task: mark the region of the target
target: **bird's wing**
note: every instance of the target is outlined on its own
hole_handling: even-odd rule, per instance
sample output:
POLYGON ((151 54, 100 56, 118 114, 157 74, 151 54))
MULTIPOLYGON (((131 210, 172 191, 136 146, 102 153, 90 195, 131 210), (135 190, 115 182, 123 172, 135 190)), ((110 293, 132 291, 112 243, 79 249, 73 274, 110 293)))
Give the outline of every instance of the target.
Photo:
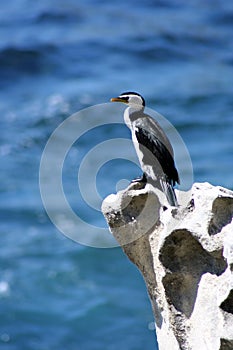
POLYGON ((179 183, 179 178, 177 170, 174 161, 173 157, 163 142, 158 139, 155 135, 145 129, 135 125, 135 134, 138 141, 141 147, 143 147, 142 153, 145 154, 145 150, 146 148, 149 152, 146 153, 151 153, 155 158, 155 162, 158 161, 166 177, 166 179, 170 184, 175 185, 176 182, 179 183))
POLYGON ((164 130, 156 120, 149 115, 141 111, 135 111, 137 112, 132 112, 129 116, 131 123, 136 127, 147 129, 148 133, 155 135, 154 136, 163 143, 172 156, 173 156, 173 149, 171 144, 164 130))

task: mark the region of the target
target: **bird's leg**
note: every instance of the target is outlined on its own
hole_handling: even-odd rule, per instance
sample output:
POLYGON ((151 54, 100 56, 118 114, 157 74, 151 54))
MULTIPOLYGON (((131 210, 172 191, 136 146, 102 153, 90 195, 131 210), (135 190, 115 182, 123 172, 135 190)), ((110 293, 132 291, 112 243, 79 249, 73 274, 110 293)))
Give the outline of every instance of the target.
POLYGON ((147 182, 147 178, 145 173, 143 173, 142 177, 138 178, 132 180, 131 183, 135 183, 135 182, 139 183, 143 183, 146 184, 147 182))

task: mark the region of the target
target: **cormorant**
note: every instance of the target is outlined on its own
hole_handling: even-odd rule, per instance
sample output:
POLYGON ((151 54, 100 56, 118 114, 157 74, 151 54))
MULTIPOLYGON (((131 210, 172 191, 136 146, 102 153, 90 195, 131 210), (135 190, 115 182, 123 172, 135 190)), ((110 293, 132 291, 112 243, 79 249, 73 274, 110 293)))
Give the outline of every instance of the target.
POLYGON ((132 135, 132 139, 143 173, 142 178, 133 181, 138 181, 151 183, 154 187, 163 191, 166 196, 168 203, 172 206, 177 206, 178 204, 174 189, 175 184, 180 182, 178 173, 175 166, 173 149, 169 140, 162 128, 153 118, 144 112, 145 106, 145 100, 140 94, 133 92, 125 92, 117 97, 111 99, 111 102, 122 102, 128 105, 124 113, 124 121, 131 131, 132 135))

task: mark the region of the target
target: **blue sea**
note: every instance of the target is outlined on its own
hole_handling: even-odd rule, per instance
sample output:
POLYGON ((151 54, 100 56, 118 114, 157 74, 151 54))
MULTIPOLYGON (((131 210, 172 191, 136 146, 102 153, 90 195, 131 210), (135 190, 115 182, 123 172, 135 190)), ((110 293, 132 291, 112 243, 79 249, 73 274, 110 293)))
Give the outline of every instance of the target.
POLYGON ((233 5, 232 1, 208 0, 146 0, 142 1, 66 0, 16 0, 2 2, 0 14, 0 116, 1 135, 0 142, 1 167, 0 192, 0 349, 7 350, 142 350, 156 349, 156 337, 153 324, 153 316, 143 279, 137 269, 127 258, 119 247, 105 248, 100 234, 90 240, 90 230, 100 232, 108 229, 99 207, 103 198, 126 185, 128 181, 140 175, 140 171, 133 161, 130 148, 105 142, 115 139, 129 140, 129 131, 122 123, 124 106, 109 107, 109 99, 125 91, 137 91, 145 97, 148 107, 158 112, 168 120, 183 139, 191 158, 194 182, 207 182, 233 189, 233 5), (57 138, 54 152, 46 169, 49 180, 46 195, 53 213, 49 216, 44 207, 39 188, 41 158, 50 136, 75 113, 96 105, 90 114, 79 114, 69 132, 62 135, 62 139, 69 139, 85 125, 82 135, 72 143, 64 158, 62 184, 67 201, 80 222, 72 226, 65 216, 53 188, 53 183, 57 173, 56 162, 63 149, 59 148, 63 141, 57 138), (84 167, 81 185, 77 178, 82 163, 84 167), (78 236, 74 239, 65 231, 71 228, 78 236), (57 227, 50 219, 59 217, 57 227), (60 232, 60 223, 64 224, 64 233, 60 232))

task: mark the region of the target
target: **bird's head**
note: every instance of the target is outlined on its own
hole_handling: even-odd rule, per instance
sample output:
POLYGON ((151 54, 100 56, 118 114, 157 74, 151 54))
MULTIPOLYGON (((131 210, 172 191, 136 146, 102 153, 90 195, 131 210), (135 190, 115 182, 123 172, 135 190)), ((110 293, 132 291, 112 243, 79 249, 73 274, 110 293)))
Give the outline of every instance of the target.
POLYGON ((111 98, 111 102, 121 102, 126 104, 130 106, 131 107, 140 108, 144 108, 145 106, 145 101, 143 97, 139 94, 135 92, 125 92, 123 93, 117 97, 113 98, 111 98))

